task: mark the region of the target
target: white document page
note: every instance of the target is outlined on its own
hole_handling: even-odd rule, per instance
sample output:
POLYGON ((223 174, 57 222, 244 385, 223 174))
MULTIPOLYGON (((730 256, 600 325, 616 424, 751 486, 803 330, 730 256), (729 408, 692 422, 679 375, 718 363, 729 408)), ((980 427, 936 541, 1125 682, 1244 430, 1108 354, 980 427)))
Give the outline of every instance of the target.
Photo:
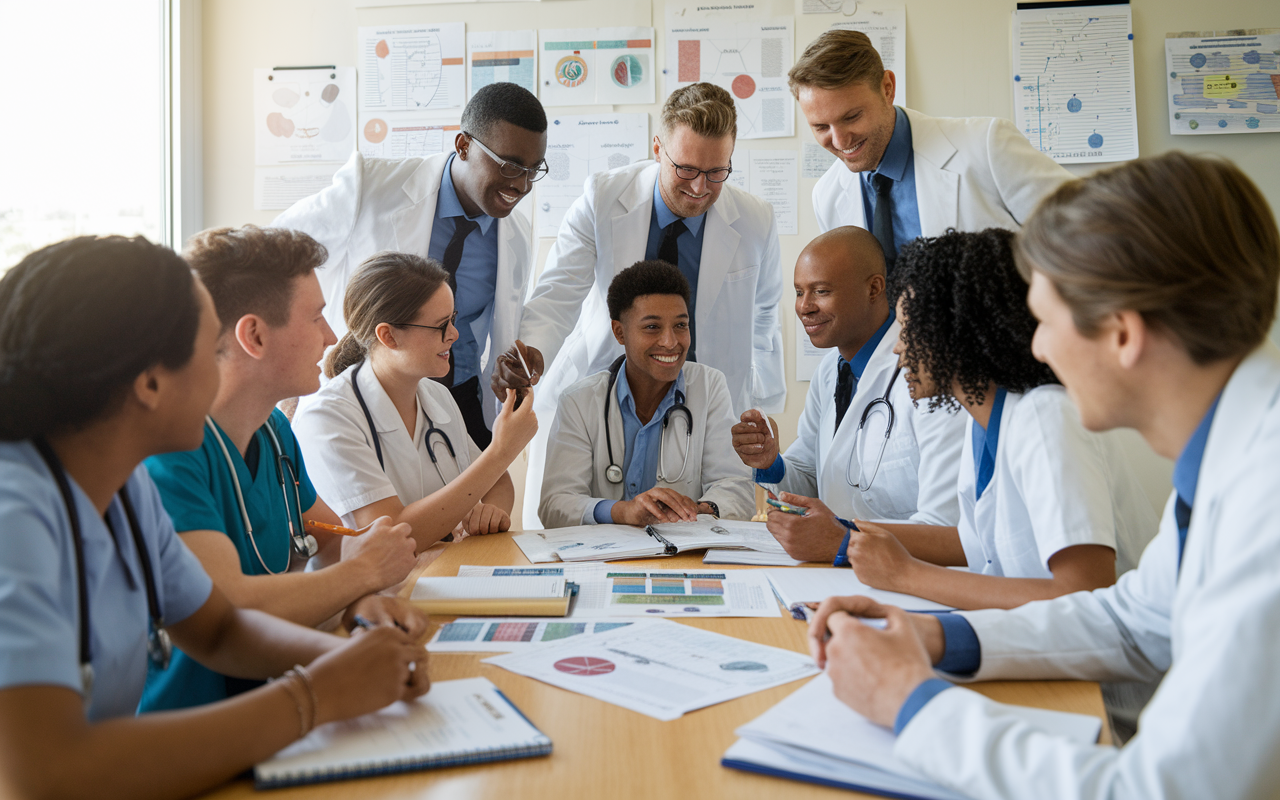
POLYGON ((652 623, 648 620, 592 621, 568 621, 562 618, 459 618, 438 628, 426 647, 431 652, 513 652, 578 636, 589 636, 608 632, 626 626, 652 623))
POLYGON ((496 82, 512 82, 537 95, 537 33, 533 30, 499 31, 469 32, 467 36, 467 66, 469 97, 474 95, 479 89, 496 82))
POLYGON ((748 550, 708 549, 703 559, 704 564, 713 565, 718 564, 760 566, 778 566, 793 567, 805 563, 791 558, 784 553, 763 552, 748 550))
POLYGON ((952 607, 909 595, 874 589, 861 582, 851 568, 790 569, 764 570, 780 600, 789 607, 797 603, 820 602, 830 596, 864 595, 882 604, 894 605, 910 611, 949 611, 952 607))
POLYGON ((585 181, 590 175, 622 167, 651 158, 648 113, 635 114, 551 115, 548 120, 547 175, 536 184, 537 237, 556 237, 567 209, 583 194, 585 181))
POLYGON ((414 601, 456 599, 522 598, 550 598, 565 597, 565 578, 561 576, 545 575, 526 576, 470 577, 424 577, 417 580, 410 599, 414 601))
POLYGON ((356 71, 354 67, 337 67, 330 69, 254 69, 254 103, 255 163, 262 166, 271 165, 326 162, 344 163, 356 147, 356 71))
POLYGON ((442 23, 437 24, 360 27, 358 31, 359 55, 361 61, 360 106, 363 111, 398 111, 461 109, 465 103, 465 23, 442 23))
POLYGON ((574 638, 558 644, 487 658, 484 662, 662 720, 676 719, 687 712, 816 674, 818 670, 808 655, 762 645, 674 623, 658 621, 651 625, 630 627, 595 636, 574 638))
POLYGON ((454 151, 456 136, 461 130, 459 119, 442 119, 438 113, 369 111, 363 112, 359 122, 358 149, 367 158, 403 159, 413 157, 423 157, 454 151))
POLYGON ((901 3, 875 3, 857 2, 855 12, 846 9, 840 20, 831 24, 830 29, 856 30, 866 34, 881 57, 884 67, 894 73, 896 81, 894 105, 907 106, 906 87, 906 6, 901 3))
POLYGON ((806 140, 803 145, 802 158, 802 177, 816 179, 822 177, 836 160, 836 156, 815 141, 806 140))
POLYGON ((319 192, 331 185, 333 176, 342 165, 338 163, 320 164, 283 164, 275 166, 255 166, 254 195, 254 210, 268 210, 287 209, 296 202, 319 192))
POLYGON ((820 348, 813 345, 798 316, 795 320, 795 372, 797 381, 811 381, 822 360, 830 350, 830 348, 820 348))

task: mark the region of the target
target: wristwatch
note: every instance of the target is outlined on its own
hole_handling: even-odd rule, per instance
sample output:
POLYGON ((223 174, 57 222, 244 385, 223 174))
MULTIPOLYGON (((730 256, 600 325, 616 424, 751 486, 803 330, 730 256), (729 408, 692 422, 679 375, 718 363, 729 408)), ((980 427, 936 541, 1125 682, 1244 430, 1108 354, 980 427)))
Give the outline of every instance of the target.
POLYGON ((718 506, 714 501, 707 500, 703 500, 699 502, 710 507, 712 511, 713 516, 718 519, 720 518, 720 514, 718 506))

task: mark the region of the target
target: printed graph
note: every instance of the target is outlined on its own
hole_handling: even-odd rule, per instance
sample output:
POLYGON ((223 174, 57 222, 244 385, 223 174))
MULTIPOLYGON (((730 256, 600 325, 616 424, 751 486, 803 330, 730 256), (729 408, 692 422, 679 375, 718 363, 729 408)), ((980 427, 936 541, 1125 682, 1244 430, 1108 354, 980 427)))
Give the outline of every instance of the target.
POLYGON ((557 671, 576 676, 596 676, 609 674, 616 669, 616 665, 610 660, 595 657, 580 656, 562 659, 555 662, 553 666, 557 671))

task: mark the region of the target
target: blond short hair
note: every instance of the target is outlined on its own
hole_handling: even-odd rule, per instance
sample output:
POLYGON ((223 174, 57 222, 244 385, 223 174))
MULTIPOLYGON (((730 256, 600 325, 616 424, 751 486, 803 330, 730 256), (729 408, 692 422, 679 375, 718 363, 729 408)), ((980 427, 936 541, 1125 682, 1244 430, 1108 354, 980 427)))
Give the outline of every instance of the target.
POLYGON ((1095 336, 1107 315, 1126 310, 1137 311, 1147 324, 1178 339, 1194 362, 1201 365, 1248 354, 1263 342, 1275 318, 1280 270, 1280 235, 1268 204, 1257 186, 1234 164, 1221 158, 1172 151, 1156 157, 1135 160, 1064 184, 1042 201, 1017 238, 1016 255, 1020 271, 1029 280, 1033 269, 1048 279, 1072 313, 1074 325, 1084 336, 1095 336))
POLYGON ((882 60, 866 33, 836 29, 825 32, 808 45, 801 57, 788 73, 788 86, 796 97, 801 86, 810 86, 825 89, 839 89, 855 82, 864 82, 875 88, 880 87, 885 71, 882 60))
POLYGON ((736 111, 733 100, 728 91, 711 83, 699 82, 674 90, 664 103, 660 113, 660 126, 664 136, 678 126, 684 126, 700 136, 712 138, 727 136, 736 138, 736 111))

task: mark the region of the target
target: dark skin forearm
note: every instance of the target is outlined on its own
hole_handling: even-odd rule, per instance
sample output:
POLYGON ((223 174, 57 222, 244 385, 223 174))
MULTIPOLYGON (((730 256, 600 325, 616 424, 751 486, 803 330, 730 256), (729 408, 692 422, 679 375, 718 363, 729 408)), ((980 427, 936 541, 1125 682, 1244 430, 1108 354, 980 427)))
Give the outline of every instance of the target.
POLYGON ((898 523, 876 523, 879 527, 891 532, 913 557, 929 563, 945 567, 952 566, 966 566, 967 562, 956 527, 931 525, 898 523))

